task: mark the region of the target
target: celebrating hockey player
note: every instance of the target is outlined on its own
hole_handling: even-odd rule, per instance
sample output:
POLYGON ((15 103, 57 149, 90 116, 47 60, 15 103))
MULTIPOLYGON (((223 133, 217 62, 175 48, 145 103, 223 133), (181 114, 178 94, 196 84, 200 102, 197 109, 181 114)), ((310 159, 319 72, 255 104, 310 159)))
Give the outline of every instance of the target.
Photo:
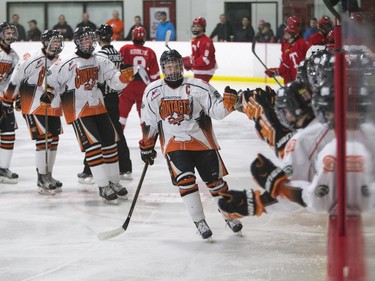
POLYGON ((318 20, 318 32, 317 32, 313 34, 309 37, 308 41, 311 46, 316 45, 327 45, 329 42, 328 33, 333 30, 333 27, 331 21, 327 16, 323 16, 322 18, 318 20))
POLYGON ((126 44, 120 48, 120 52, 123 58, 124 63, 134 65, 134 70, 135 76, 134 80, 130 82, 128 86, 124 88, 120 97, 120 122, 124 130, 128 116, 134 104, 136 104, 136 108, 139 116, 140 117, 143 92, 148 84, 160 78, 160 73, 157 58, 155 53, 151 48, 144 46, 146 39, 147 33, 144 27, 140 26, 136 26, 132 32, 132 38, 133 44, 126 44))
POLYGON ((18 183, 18 174, 11 172, 9 169, 14 147, 15 139, 15 129, 17 129, 17 125, 14 114, 13 107, 13 101, 4 100, 3 96, 3 92, 9 83, 10 77, 19 59, 19 57, 11 47, 11 44, 15 42, 18 37, 17 29, 14 25, 4 22, 0 24, 0 102, 0 183, 18 183))
POLYGON ((195 78, 200 78, 208 83, 214 74, 217 67, 215 55, 215 50, 213 42, 214 41, 205 35, 206 27, 206 20, 202 17, 198 17, 193 20, 192 27, 192 32, 195 37, 193 38, 191 43, 192 49, 192 54, 183 58, 183 62, 185 70, 192 70, 195 78))
POLYGON ((37 174, 37 184, 39 193, 48 195, 52 195, 56 192, 61 192, 62 183, 52 177, 52 173, 55 162, 59 140, 59 136, 62 132, 61 120, 62 112, 60 96, 56 95, 51 102, 51 106, 47 110, 41 106, 39 100, 44 91, 46 71, 58 58, 63 48, 64 39, 57 30, 45 30, 41 36, 42 48, 35 52, 25 54, 12 75, 11 80, 5 93, 6 100, 15 100, 19 94, 22 113, 25 119, 31 135, 31 139, 35 141, 36 148, 35 155, 35 159, 37 174), (46 117, 48 119, 46 124, 46 117))
MULTIPOLYGON (((119 140, 117 143, 119 164, 120 174, 120 178, 126 180, 131 180, 132 166, 129 149, 119 120, 119 96, 122 91, 111 89, 106 83, 100 86, 104 97, 105 106, 113 124, 119 136, 119 140)), ((107 24, 102 24, 96 29, 96 33, 99 44, 102 49, 98 52, 98 56, 103 56, 113 62, 119 70, 123 62, 122 56, 111 44, 113 34, 113 30, 111 26, 107 24)), ((93 177, 89 166, 86 160, 84 162, 84 168, 83 172, 78 174, 78 182, 85 184, 93 184, 93 177)), ((130 83, 126 86, 129 87, 130 83)))
MULTIPOLYGON (((160 142, 162 151, 167 161, 173 184, 179 188, 180 195, 202 238, 206 239, 212 236, 212 232, 206 221, 196 179, 195 168, 215 199, 219 199, 219 193, 227 191, 229 185, 222 179, 228 173, 219 154, 219 146, 214 135, 211 118, 222 119, 234 110, 237 99, 237 94, 228 93, 222 98, 215 88, 200 79, 183 77, 183 65, 181 55, 175 50, 168 50, 161 55, 160 62, 164 78, 151 83, 146 89, 144 94, 141 115, 142 120, 143 138, 140 142, 141 157, 144 162, 152 165, 156 156, 156 152, 154 148, 157 135, 160 135, 160 142)), ((227 223, 233 232, 239 232, 242 228, 242 224, 238 220, 225 219, 227 223)))
POLYGON ((113 63, 108 59, 93 53, 96 45, 96 39, 94 31, 87 27, 78 27, 74 33, 74 40, 77 50, 74 54, 53 64, 48 71, 48 85, 40 100, 42 105, 50 106, 55 95, 61 94, 62 106, 66 122, 73 125, 81 150, 85 152, 85 156, 99 190, 99 194, 105 202, 117 204, 117 197, 127 196, 127 190, 120 185, 117 145, 118 136, 105 107, 102 93, 99 87, 106 82, 109 87, 115 90, 122 90, 133 78, 133 68, 131 67, 119 71, 113 63))

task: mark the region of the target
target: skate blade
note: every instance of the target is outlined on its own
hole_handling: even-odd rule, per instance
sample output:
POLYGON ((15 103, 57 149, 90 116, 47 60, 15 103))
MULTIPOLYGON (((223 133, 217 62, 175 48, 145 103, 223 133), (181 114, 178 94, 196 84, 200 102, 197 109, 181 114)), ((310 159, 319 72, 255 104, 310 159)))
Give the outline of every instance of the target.
POLYGON ((18 183, 18 179, 17 178, 15 179, 11 179, 4 177, 0 177, 0 183, 11 184, 16 184, 18 183))
POLYGON ((120 180, 127 180, 128 181, 133 180, 133 177, 130 175, 120 175, 120 180))
POLYGON ((123 195, 123 196, 117 194, 118 198, 124 200, 128 200, 128 196, 127 195, 123 195))
POLYGON ((113 200, 108 200, 104 198, 102 198, 102 200, 105 204, 112 205, 118 205, 118 200, 117 199, 113 200))
POLYGON ((38 188, 38 193, 44 195, 55 195, 55 190, 47 190, 41 187, 38 188))
POLYGON ((62 188, 60 187, 56 187, 55 192, 56 193, 61 193, 62 192, 62 188))
POLYGON ((91 177, 87 178, 78 178, 78 182, 82 184, 91 185, 93 185, 95 182, 93 178, 91 177))
POLYGON ((214 243, 214 241, 212 237, 213 236, 209 237, 205 239, 204 240, 208 243, 214 243))

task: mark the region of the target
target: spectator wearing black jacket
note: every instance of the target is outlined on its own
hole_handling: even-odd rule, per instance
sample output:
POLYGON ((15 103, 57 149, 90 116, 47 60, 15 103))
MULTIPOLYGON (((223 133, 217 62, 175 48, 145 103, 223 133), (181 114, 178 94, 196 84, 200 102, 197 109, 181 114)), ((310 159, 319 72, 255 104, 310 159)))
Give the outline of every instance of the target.
POLYGON ((125 40, 130 41, 132 40, 132 33, 135 27, 140 26, 142 26, 146 31, 146 40, 149 40, 149 34, 147 30, 142 24, 141 17, 137 15, 137 16, 134 17, 134 25, 130 28, 128 33, 126 37, 125 36, 125 40))
POLYGON ((82 27, 86 27, 86 26, 90 28, 93 31, 95 31, 97 27, 96 26, 94 23, 89 20, 89 15, 86 11, 84 14, 83 12, 82 18, 82 22, 78 23, 76 27, 77 28, 82 27))
POLYGON ((255 34, 253 27, 251 26, 249 17, 245 16, 244 16, 241 21, 242 25, 240 28, 235 31, 234 40, 234 41, 239 42, 252 42, 253 38, 255 34))
POLYGON ((231 39, 233 35, 233 29, 231 25, 227 20, 225 14, 221 14, 219 17, 220 22, 217 24, 215 28, 212 32, 210 36, 211 40, 212 39, 216 36, 217 36, 217 41, 221 42, 230 41, 234 41, 231 39))
MULTIPOLYGON (((58 30, 63 37, 64 37, 65 41, 71 41, 73 38, 73 31, 70 25, 69 26, 65 20, 65 16, 64 15, 60 15, 58 19, 58 23, 54 26, 53 25, 53 30, 58 30)), ((95 27, 94 31, 96 29, 95 27)))

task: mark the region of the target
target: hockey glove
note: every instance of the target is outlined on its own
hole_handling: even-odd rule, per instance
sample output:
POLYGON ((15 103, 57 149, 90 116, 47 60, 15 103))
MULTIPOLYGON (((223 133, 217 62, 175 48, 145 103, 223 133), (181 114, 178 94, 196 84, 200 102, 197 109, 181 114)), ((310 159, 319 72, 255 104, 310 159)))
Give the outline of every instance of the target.
POLYGON ((236 91, 237 90, 232 89, 228 86, 226 86, 224 90, 223 99, 223 104, 225 109, 229 111, 233 111, 234 110, 234 106, 238 103, 238 95, 236 91))
POLYGON ((128 64, 121 64, 120 67, 120 71, 121 73, 119 78, 122 83, 128 83, 134 80, 134 70, 132 65, 128 64))
POLYGON ((259 216, 266 211, 265 210, 262 203, 260 199, 260 192, 251 190, 247 191, 245 190, 241 191, 229 190, 219 194, 221 197, 218 202, 219 209, 224 216, 229 219, 239 219, 245 216, 259 216))
POLYGON ((255 91, 246 90, 242 102, 243 106, 243 110, 249 119, 256 121, 260 118, 262 112, 262 108, 259 103, 255 100, 254 96, 256 92, 255 91))
POLYGON ((8 118, 10 115, 14 114, 13 103, 14 102, 10 102, 3 100, 2 103, 2 115, 4 118, 8 118))
POLYGON ((183 57, 183 65, 185 69, 186 70, 188 71, 192 69, 193 65, 193 58, 189 56, 185 56, 187 57, 183 57))
POLYGON ((277 68, 270 68, 266 70, 265 69, 265 74, 269 77, 271 78, 277 76, 279 76, 279 69, 277 68))
POLYGON ((140 140, 139 143, 141 158, 143 162, 149 164, 147 165, 152 165, 154 164, 154 160, 157 156, 157 153, 155 149, 154 150, 155 143, 153 142, 149 143, 145 143, 144 140, 140 140))
POLYGON ((252 162, 251 167, 251 173, 259 185, 263 188, 270 194, 272 198, 276 198, 279 194, 279 190, 282 183, 288 179, 284 171, 280 168, 275 166, 272 161, 265 157, 261 154, 258 154, 257 158, 252 162))
POLYGON ((48 91, 46 91, 41 95, 40 99, 40 103, 41 107, 46 108, 50 107, 51 105, 51 103, 54 97, 54 94, 51 92, 47 90, 48 91))

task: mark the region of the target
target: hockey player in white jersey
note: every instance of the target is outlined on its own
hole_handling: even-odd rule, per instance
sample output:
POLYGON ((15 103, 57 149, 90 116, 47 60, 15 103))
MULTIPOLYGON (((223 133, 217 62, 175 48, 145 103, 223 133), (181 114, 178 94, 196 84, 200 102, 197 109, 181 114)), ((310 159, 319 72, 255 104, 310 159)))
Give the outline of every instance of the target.
POLYGON ((38 177, 37 184, 39 193, 43 194, 52 195, 56 192, 61 192, 62 183, 52 177, 52 173, 55 162, 59 140, 59 136, 62 132, 61 120, 62 112, 60 96, 56 95, 52 101, 50 106, 47 110, 40 105, 40 98, 44 91, 46 71, 58 58, 64 46, 64 39, 57 30, 45 30, 41 36, 42 48, 33 53, 25 53, 22 60, 18 64, 11 77, 11 80, 5 92, 5 99, 11 102, 15 100, 19 94, 22 113, 25 119, 30 132, 31 139, 35 141, 36 148, 35 155, 36 168, 38 177), (46 125, 46 113, 48 120, 47 119, 48 129, 46 125))
POLYGON ((14 173, 9 170, 15 142, 15 130, 17 129, 17 125, 14 114, 13 107, 13 102, 4 100, 3 96, 3 92, 9 83, 10 77, 19 59, 19 57, 13 49, 12 50, 11 44, 17 40, 18 36, 17 28, 14 25, 4 22, 0 24, 0 183, 11 183, 13 184, 18 182, 18 174, 14 173))
POLYGON ((50 68, 48 72, 48 85, 39 101, 49 107, 55 95, 61 94, 62 109, 67 123, 73 125, 81 150, 85 152, 85 156, 93 175, 95 181, 99 188, 99 194, 105 202, 116 204, 118 196, 126 196, 127 191, 120 183, 118 162, 117 145, 118 136, 108 115, 105 107, 102 92, 97 85, 105 83, 114 90, 120 90, 127 86, 128 82, 132 80, 134 76, 132 67, 119 71, 113 63, 108 59, 93 53, 96 45, 96 37, 94 31, 87 27, 78 27, 74 33, 74 40, 77 50, 74 54, 57 61, 50 68))
MULTIPOLYGON (((143 135, 143 139, 139 142, 141 151, 141 157, 144 162, 152 165, 156 156, 155 143, 158 133, 162 151, 167 161, 173 184, 179 188, 179 193, 186 207, 202 238, 206 239, 212 236, 212 232, 206 221, 196 179, 195 168, 213 196, 217 200, 220 192, 224 192, 229 188, 223 177, 228 173, 218 152, 220 148, 214 135, 211 118, 221 120, 233 110, 237 100, 237 94, 234 99, 232 93, 227 93, 223 98, 211 85, 199 79, 183 77, 183 65, 181 55, 175 50, 168 50, 161 55, 160 64, 165 78, 153 82, 147 86, 143 98, 141 113, 143 135)), ((226 219, 227 223, 233 232, 239 232, 242 228, 242 223, 236 220, 226 219)))

